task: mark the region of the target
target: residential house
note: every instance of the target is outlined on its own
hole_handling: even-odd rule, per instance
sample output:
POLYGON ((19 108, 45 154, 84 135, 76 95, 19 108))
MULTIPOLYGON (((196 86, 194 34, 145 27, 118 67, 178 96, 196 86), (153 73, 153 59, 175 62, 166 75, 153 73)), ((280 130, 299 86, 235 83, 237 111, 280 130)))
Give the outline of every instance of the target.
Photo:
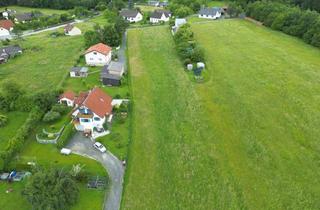
POLYGON ((81 30, 77 27, 72 24, 67 24, 64 28, 65 35, 72 36, 81 35, 81 30))
POLYGON ((83 131, 87 133, 93 133, 94 129, 103 130, 103 126, 109 116, 112 115, 112 97, 108 95, 102 90, 99 88, 94 88, 87 93, 83 94, 84 97, 78 102, 82 102, 76 105, 76 99, 74 100, 75 108, 72 114, 74 121, 75 128, 79 131, 83 131))
POLYGON ((180 18, 176 18, 175 20, 175 24, 172 28, 172 32, 173 34, 177 32, 179 28, 180 27, 185 24, 187 23, 186 19, 180 18))
POLYGON ((20 14, 16 14, 14 20, 16 23, 24 23, 28 21, 31 21, 33 18, 33 14, 31 13, 24 13, 20 14))
POLYGON ((14 24, 11 20, 0 20, 0 40, 6 39, 10 39, 11 37, 11 31, 13 30, 14 24))
POLYGON ((159 2, 158 7, 166 7, 170 4, 169 3, 168 1, 162 1, 164 2, 159 2))
POLYGON ((149 2, 148 0, 148 5, 151 6, 153 6, 158 7, 160 3, 159 1, 150 0, 149 2))
POLYGON ((221 17, 223 9, 222 9, 218 7, 215 7, 211 8, 202 8, 199 12, 199 18, 213 19, 217 19, 221 17))
POLYGON ((165 22, 169 21, 169 20, 171 16, 171 12, 167 10, 155 10, 150 16, 150 22, 152 23, 156 23, 165 22))
POLYGON ((1 16, 6 19, 8 20, 10 17, 15 16, 13 15, 17 12, 15 10, 7 9, 5 9, 5 10, 1 12, 1 16))
POLYGON ((9 58, 13 58, 18 55, 21 54, 22 54, 22 50, 20 46, 16 45, 11 45, 13 46, 8 46, 0 48, 0 64, 3 63, 7 62, 9 58))
POLYGON ((90 47, 90 48, 86 50, 85 55, 86 64, 92 66, 103 66, 107 64, 111 61, 112 49, 112 48, 102 43, 100 43, 90 47))
POLYGON ((101 78, 103 85, 112 86, 120 86, 121 84, 121 79, 124 73, 124 66, 122 63, 118 62, 111 61, 109 65, 104 66, 104 67, 101 73, 101 78))
POLYGON ((72 67, 70 70, 70 77, 87 77, 88 75, 88 68, 86 67, 72 67))
POLYGON ((131 23, 138 22, 142 20, 143 18, 142 14, 137 10, 134 10, 124 9, 120 11, 120 16, 124 17, 123 18, 131 23))
POLYGON ((68 91, 64 92, 61 96, 60 94, 59 100, 59 103, 62 104, 64 104, 70 107, 74 107, 75 103, 74 103, 76 98, 76 94, 72 91, 68 91))

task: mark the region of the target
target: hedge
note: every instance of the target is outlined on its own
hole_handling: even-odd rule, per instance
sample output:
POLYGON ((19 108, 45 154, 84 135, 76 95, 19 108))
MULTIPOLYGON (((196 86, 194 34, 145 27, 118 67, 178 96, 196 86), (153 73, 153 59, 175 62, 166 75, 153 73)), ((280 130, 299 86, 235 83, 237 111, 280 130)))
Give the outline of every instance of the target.
POLYGON ((32 130, 36 127, 38 122, 41 120, 44 113, 41 110, 37 109, 33 109, 30 113, 26 121, 17 131, 15 136, 9 140, 7 147, 0 155, 0 170, 7 167, 12 158, 21 150, 27 138, 32 130))
POLYGON ((60 149, 64 147, 68 142, 73 135, 74 135, 76 131, 73 125, 73 123, 68 123, 70 124, 66 125, 62 133, 57 142, 57 147, 60 149))

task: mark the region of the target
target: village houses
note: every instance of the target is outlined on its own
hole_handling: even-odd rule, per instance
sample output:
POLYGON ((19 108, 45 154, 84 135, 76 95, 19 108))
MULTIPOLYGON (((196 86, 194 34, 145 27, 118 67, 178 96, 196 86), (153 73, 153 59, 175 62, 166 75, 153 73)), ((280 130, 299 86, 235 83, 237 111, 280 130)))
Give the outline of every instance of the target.
POLYGON ((131 23, 133 23, 141 21, 143 19, 143 15, 137 10, 134 10, 124 9, 120 11, 120 16, 121 16, 126 20, 131 23))
POLYGON ((154 23, 152 24, 164 22, 170 21, 169 20, 171 16, 171 12, 167 10, 155 10, 150 16, 150 23, 154 23))
POLYGON ((14 23, 10 20, 0 20, 0 40, 7 39, 11 38, 11 31, 12 31, 14 27, 14 23))
POLYGON ((111 47, 102 43, 98 43, 98 44, 91 46, 90 48, 86 50, 85 55, 85 60, 87 65, 92 66, 102 66, 106 65, 111 61, 112 49, 111 47))

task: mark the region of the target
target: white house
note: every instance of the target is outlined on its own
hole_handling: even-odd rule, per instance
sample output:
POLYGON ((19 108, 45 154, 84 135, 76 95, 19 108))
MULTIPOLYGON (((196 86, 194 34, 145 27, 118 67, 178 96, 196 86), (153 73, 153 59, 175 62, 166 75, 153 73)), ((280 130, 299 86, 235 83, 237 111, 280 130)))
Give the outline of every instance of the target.
POLYGON ((165 22, 169 21, 169 20, 171 16, 171 12, 166 10, 155 10, 150 16, 150 22, 152 23, 156 23, 165 22))
POLYGON ((102 66, 106 65, 111 61, 112 49, 112 48, 102 43, 100 43, 90 47, 85 53, 85 56, 86 64, 92 66, 102 66))
POLYGON ((202 8, 199 12, 198 17, 199 15, 199 18, 213 19, 217 19, 221 17, 222 13, 222 9, 217 7, 212 7, 214 8, 202 8))
POLYGON ((0 39, 4 39, 9 38, 11 37, 10 32, 13 30, 14 24, 11 20, 0 20, 0 39))
POLYGON ((138 22, 142 20, 143 18, 142 14, 137 10, 132 10, 124 9, 120 11, 120 16, 124 17, 123 18, 131 23, 138 22))
POLYGON ((7 19, 7 20, 15 14, 17 12, 15 10, 7 9, 6 9, 2 12, 1 13, 3 18, 7 19))
POLYGON ((71 24, 67 24, 64 29, 65 35, 72 36, 82 35, 81 34, 81 30, 77 27, 71 24))
MULTIPOLYGON (((95 129, 98 130, 103 130, 103 126, 106 121, 112 114, 112 97, 108 95, 102 90, 99 88, 94 88, 90 91, 85 93, 80 93, 78 97, 73 98, 72 102, 75 108, 72 114, 73 120, 75 127, 78 131, 83 131, 87 133, 93 133, 95 129)), ((60 96, 60 100, 67 101, 71 100, 73 95, 68 91, 60 96)))
POLYGON ((74 92, 72 91, 68 91, 64 92, 61 96, 60 94, 59 100, 59 103, 62 104, 64 104, 70 107, 73 107, 75 105, 74 101, 75 103, 76 96, 74 92))

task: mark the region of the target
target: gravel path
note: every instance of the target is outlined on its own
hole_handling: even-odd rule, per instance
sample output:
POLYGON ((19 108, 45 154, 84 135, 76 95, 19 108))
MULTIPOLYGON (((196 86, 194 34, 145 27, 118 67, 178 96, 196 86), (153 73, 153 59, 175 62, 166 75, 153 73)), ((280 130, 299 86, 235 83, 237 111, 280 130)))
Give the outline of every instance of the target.
POLYGON ((72 150, 72 153, 87 157, 94 159, 102 164, 107 171, 109 175, 111 182, 110 190, 106 195, 104 206, 104 210, 116 210, 120 209, 121 198, 122 194, 122 187, 124 172, 124 168, 121 161, 116 158, 113 154, 108 151, 106 153, 102 153, 93 148, 93 143, 90 139, 85 137, 80 133, 76 133, 69 143, 66 147, 67 148, 72 150))

